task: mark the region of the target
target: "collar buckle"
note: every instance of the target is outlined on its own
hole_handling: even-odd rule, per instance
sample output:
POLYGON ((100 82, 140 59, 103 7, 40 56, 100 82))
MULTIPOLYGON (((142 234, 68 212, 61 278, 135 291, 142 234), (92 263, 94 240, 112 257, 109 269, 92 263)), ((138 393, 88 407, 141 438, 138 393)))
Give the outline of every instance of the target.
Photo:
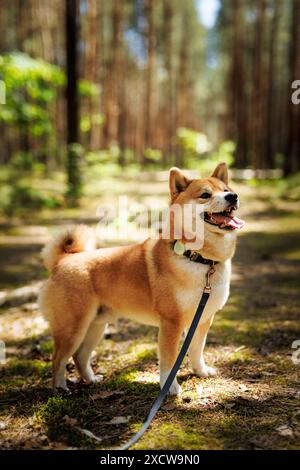
POLYGON ((189 257, 190 260, 195 262, 196 260, 197 262, 198 257, 198 253, 196 252, 192 252, 189 257))

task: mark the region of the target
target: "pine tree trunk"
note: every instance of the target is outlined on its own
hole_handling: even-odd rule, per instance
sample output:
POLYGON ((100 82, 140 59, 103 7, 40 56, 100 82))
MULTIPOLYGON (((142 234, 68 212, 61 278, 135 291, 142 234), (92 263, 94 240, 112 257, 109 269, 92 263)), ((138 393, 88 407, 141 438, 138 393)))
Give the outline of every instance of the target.
POLYGON ((269 66, 267 79, 268 83, 267 126, 267 139, 266 158, 267 166, 272 169, 275 165, 275 154, 279 146, 279 142, 280 129, 277 128, 278 121, 277 116, 279 111, 278 106, 278 89, 275 82, 275 78, 277 74, 277 57, 278 41, 279 25, 282 7, 281 0, 273 2, 274 7, 269 43, 269 66))
POLYGON ((67 143, 68 147, 67 152, 68 156, 67 163, 68 185, 68 190, 67 194, 70 205, 75 205, 80 194, 80 190, 79 153, 79 147, 76 145, 79 141, 79 115, 78 84, 78 22, 77 18, 78 10, 78 4, 77 0, 66 0, 66 59, 67 87, 66 91, 67 109, 67 143))
POLYGON ((247 158, 247 97, 245 93, 244 60, 244 44, 243 39, 244 15, 242 5, 239 0, 234 0, 232 3, 233 25, 232 49, 233 55, 229 87, 230 85, 229 96, 231 97, 230 114, 230 136, 237 144, 235 165, 239 167, 245 166, 247 158))
MULTIPOLYGON (((289 109, 288 124, 289 128, 284 170, 286 175, 296 172, 300 170, 300 105, 293 104, 291 99, 292 89, 288 96, 289 102, 289 109)), ((290 48, 290 88, 294 80, 300 80, 300 0, 293 0, 292 7, 292 30, 290 48)))
POLYGON ((255 168, 262 168, 266 166, 266 161, 265 157, 266 153, 266 135, 265 131, 266 93, 266 88, 264 64, 264 60, 263 56, 264 50, 265 28, 266 12, 266 0, 261 0, 257 5, 257 17, 255 37, 254 56, 253 81, 253 112, 252 116, 253 122, 253 136, 253 163, 255 168))
POLYGON ((154 19, 154 0, 145 0, 145 16, 147 24, 146 27, 147 56, 146 73, 145 105, 145 126, 144 147, 145 149, 154 147, 153 137, 154 137, 153 131, 155 111, 155 95, 154 97, 155 89, 155 47, 156 43, 154 19))
MULTIPOLYGON (((94 84, 98 84, 100 79, 99 66, 100 68, 99 60, 100 40, 101 36, 99 31, 100 5, 99 0, 90 0, 87 3, 87 23, 86 44, 85 67, 85 76, 87 80, 94 84)), ((88 115, 91 121, 89 134, 88 137, 89 142, 88 143, 90 150, 94 150, 100 147, 100 127, 93 122, 93 118, 100 106, 98 102, 98 96, 90 96, 88 100, 88 110, 87 108, 88 115)))
MULTIPOLYGON (((176 128, 184 127, 188 127, 188 100, 189 102, 188 93, 188 61, 189 39, 187 31, 187 19, 184 14, 182 21, 182 28, 179 58, 178 76, 177 89, 176 124, 176 128)), ((181 166, 183 162, 181 153, 177 147, 176 152, 176 165, 181 166)))
POLYGON ((163 145, 163 160, 164 164, 168 163, 167 157, 172 155, 174 152, 174 140, 176 128, 175 117, 174 80, 173 76, 172 47, 173 15, 174 15, 173 10, 172 0, 165 0, 163 4, 164 8, 163 12, 164 18, 164 60, 167 77, 165 86, 166 88, 166 102, 164 115, 165 115, 164 121, 165 127, 165 131, 163 135, 164 142, 163 145))
POLYGON ((105 79, 105 89, 104 106, 105 122, 103 132, 104 147, 108 147, 112 143, 117 143, 118 137, 119 111, 118 87, 121 86, 120 71, 120 63, 122 51, 122 35, 123 27, 124 5, 123 1, 117 0, 112 0, 112 9, 111 13, 112 17, 112 37, 110 47, 110 56, 107 65, 107 73, 105 79))

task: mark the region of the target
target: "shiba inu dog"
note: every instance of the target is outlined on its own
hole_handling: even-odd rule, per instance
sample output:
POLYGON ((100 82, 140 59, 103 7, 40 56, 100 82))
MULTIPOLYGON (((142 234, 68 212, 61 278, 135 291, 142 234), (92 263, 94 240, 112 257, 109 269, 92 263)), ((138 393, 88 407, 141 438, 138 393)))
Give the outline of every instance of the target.
MULTIPOLYGON (((170 169, 169 182, 171 203, 181 206, 195 204, 202 209, 203 227, 203 244, 199 250, 188 250, 178 254, 174 247, 174 237, 154 239, 148 239, 142 243, 112 248, 96 249, 94 232, 90 228, 80 225, 61 232, 42 251, 43 260, 51 275, 42 288, 39 299, 40 308, 50 324, 54 341, 53 370, 53 386, 66 389, 65 367, 72 355, 81 378, 90 384, 98 380, 90 365, 90 356, 103 334, 107 323, 121 316, 159 327, 158 339, 160 368, 160 384, 163 385, 177 357, 179 344, 183 333, 190 325, 204 288, 209 264, 215 262, 215 272, 211 280, 212 291, 189 350, 190 363, 196 374, 206 377, 216 374, 215 369, 206 365, 203 354, 207 334, 216 312, 224 306, 229 294, 231 263, 236 243, 236 231, 245 223, 234 215, 239 206, 239 197, 228 185, 228 171, 225 163, 220 163, 211 176, 205 179, 189 179, 177 168, 170 169)), ((180 394, 181 388, 175 378, 170 390, 170 394, 180 394)), ((186 242, 183 236, 179 243, 184 247, 186 242)))

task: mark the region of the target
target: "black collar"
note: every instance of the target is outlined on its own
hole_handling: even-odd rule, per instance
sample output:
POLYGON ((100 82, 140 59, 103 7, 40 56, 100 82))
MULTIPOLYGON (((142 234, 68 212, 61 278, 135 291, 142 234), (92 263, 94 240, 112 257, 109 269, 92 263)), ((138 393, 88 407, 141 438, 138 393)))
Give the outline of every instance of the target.
MULTIPOLYGON (((199 253, 191 250, 187 250, 181 255, 187 257, 189 260, 194 262, 212 266, 217 264, 220 262, 210 259, 205 258, 199 253)), ((174 250, 174 246, 176 242, 176 241, 171 244, 172 248, 172 250, 174 250)))

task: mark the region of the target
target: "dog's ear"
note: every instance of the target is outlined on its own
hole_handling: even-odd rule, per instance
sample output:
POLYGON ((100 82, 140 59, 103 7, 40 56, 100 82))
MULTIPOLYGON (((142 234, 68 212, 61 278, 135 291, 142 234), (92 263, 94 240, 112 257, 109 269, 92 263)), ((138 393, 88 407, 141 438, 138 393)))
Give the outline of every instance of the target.
POLYGON ((228 175, 228 170, 227 165, 225 162, 221 162, 223 163, 218 164, 213 173, 212 176, 217 178, 224 182, 227 186, 229 178, 228 175))
POLYGON ((172 199, 178 195, 179 193, 184 191, 188 187, 191 182, 182 172, 181 170, 176 167, 174 167, 170 169, 169 176, 169 186, 172 199))

